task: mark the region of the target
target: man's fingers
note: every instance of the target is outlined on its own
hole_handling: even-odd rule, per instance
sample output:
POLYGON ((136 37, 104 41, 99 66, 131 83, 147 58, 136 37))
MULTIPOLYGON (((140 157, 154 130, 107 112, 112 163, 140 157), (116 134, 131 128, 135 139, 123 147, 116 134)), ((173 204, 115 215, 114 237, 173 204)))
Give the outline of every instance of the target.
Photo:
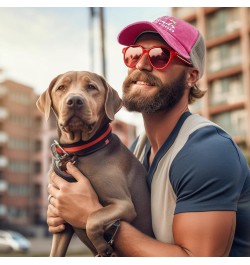
POLYGON ((63 231, 65 228, 65 224, 64 226, 65 221, 60 217, 57 214, 57 210, 53 205, 49 204, 48 206, 47 215, 47 223, 49 227, 48 229, 50 233, 57 233, 63 231))
POLYGON ((59 176, 54 172, 52 172, 50 178, 50 183, 52 184, 59 189, 60 189, 62 185, 67 184, 67 181, 62 178, 59 176))
POLYGON ((85 177, 79 170, 78 168, 74 166, 71 162, 69 162, 66 164, 67 170, 67 172, 71 175, 78 181, 83 180, 81 179, 85 179, 82 177, 85 177))
POLYGON ((57 227, 51 227, 50 225, 48 229, 50 233, 54 233, 53 234, 62 232, 65 228, 64 225, 61 225, 57 227))
POLYGON ((63 227, 64 229, 64 223, 65 223, 62 218, 58 217, 48 217, 47 220, 47 224, 52 227, 63 227))
POLYGON ((49 184, 47 188, 48 193, 51 195, 49 199, 49 203, 54 205, 52 202, 54 198, 57 198, 59 193, 60 192, 58 188, 57 188, 51 184, 49 184))

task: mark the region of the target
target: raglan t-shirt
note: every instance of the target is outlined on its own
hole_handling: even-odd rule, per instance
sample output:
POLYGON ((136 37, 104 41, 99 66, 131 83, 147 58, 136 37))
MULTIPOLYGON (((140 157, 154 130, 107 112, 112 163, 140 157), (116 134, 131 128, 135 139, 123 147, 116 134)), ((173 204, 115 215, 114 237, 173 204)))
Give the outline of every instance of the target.
POLYGON ((148 185, 151 190, 151 201, 152 217, 155 229, 156 238, 164 242, 173 243, 166 231, 171 230, 172 224, 167 218, 173 218, 175 214, 186 212, 225 211, 236 211, 236 229, 233 244, 230 252, 230 256, 250 256, 250 171, 246 160, 241 151, 228 134, 222 129, 212 123, 197 129, 188 134, 184 142, 182 139, 186 132, 182 127, 186 123, 194 117, 191 113, 186 112, 181 117, 175 128, 166 140, 156 155, 150 168, 148 164, 148 159, 150 152, 150 145, 147 138, 142 145, 138 147, 139 141, 137 140, 132 147, 133 150, 143 150, 139 158, 148 171, 147 181, 148 185), (181 139, 177 140, 182 143, 177 152, 174 152, 178 134, 181 139), (171 213, 171 206, 173 209, 171 213))

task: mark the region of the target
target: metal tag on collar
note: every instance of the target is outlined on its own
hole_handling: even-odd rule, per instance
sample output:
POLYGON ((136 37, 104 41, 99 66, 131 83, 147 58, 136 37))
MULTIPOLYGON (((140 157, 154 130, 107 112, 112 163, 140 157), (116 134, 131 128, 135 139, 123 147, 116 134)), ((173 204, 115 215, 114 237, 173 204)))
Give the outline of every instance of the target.
POLYGON ((69 155, 60 145, 56 140, 53 141, 55 142, 51 144, 51 150, 54 157, 55 158, 58 160, 63 158, 67 156, 69 156, 69 155), (65 155, 59 155, 56 150, 57 147, 61 149, 64 154, 65 155))

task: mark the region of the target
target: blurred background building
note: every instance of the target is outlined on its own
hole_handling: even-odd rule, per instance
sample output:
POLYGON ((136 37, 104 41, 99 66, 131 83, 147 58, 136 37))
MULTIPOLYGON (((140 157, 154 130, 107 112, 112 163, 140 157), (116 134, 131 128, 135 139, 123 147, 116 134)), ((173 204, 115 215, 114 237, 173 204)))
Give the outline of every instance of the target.
POLYGON ((41 116, 34 106, 37 96, 32 88, 23 85, 10 80, 6 80, 0 84, 0 215, 1 225, 10 229, 12 224, 20 227, 25 225, 38 224, 41 220, 41 192, 43 179, 41 173, 42 164, 41 153, 41 116))
POLYGON ((234 139, 241 148, 250 162, 250 8, 244 7, 221 8, 217 7, 209 7, 205 8, 201 7, 177 7, 172 9, 173 15, 185 20, 199 28, 205 39, 207 50, 207 57, 206 68, 204 76, 201 80, 199 85, 202 90, 208 90, 205 96, 202 100, 198 100, 197 103, 191 106, 192 112, 197 112, 213 121, 225 129, 234 139))
MULTIPOLYGON (((47 200, 48 171, 51 163, 50 146, 53 140, 57 137, 56 124, 53 114, 47 123, 34 105, 38 97, 32 88, 11 80, 3 80, 0 84, 0 227, 6 228, 11 225, 29 227, 45 224, 47 200)), ((205 8, 177 7, 172 9, 172 14, 185 20, 198 27, 204 36, 207 48, 207 62, 205 74, 199 83, 200 88, 207 91, 205 97, 190 107, 192 111, 200 114, 212 120, 224 128, 232 136, 242 149, 250 162, 250 34, 250 8, 246 7, 205 8)), ((136 126, 121 120, 112 121, 113 132, 119 136, 126 146, 130 146, 137 134, 136 126)), ((105 18, 102 8, 90 8, 90 31, 93 30, 93 20, 98 18, 101 37, 101 56, 103 61, 102 68, 105 77, 105 18)))

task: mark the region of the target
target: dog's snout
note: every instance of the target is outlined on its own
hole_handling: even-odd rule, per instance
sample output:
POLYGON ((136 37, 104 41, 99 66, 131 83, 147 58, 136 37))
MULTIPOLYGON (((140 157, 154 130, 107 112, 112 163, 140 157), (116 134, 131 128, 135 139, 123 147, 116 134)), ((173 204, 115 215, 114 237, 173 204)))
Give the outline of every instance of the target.
POLYGON ((66 101, 67 106, 70 108, 81 108, 84 104, 84 99, 82 97, 78 96, 69 96, 66 101))

